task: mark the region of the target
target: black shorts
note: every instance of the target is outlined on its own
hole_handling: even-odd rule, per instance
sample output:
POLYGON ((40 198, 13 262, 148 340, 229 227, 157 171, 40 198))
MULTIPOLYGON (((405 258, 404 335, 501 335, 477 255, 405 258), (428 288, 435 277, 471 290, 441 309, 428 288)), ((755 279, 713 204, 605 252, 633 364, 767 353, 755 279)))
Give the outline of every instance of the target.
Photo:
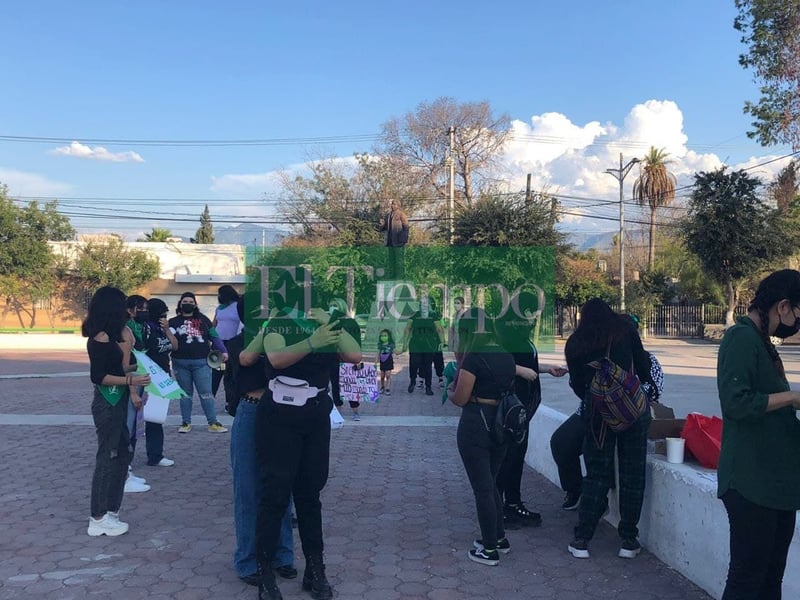
POLYGON ((394 368, 393 357, 390 356, 386 361, 380 361, 380 371, 382 372, 393 371, 394 368))

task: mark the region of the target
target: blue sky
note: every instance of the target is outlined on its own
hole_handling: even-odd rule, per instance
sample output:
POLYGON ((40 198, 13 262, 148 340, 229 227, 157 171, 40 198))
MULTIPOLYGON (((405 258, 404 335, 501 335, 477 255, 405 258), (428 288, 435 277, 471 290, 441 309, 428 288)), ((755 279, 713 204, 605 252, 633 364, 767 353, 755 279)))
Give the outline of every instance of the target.
MULTIPOLYGON (((508 150, 508 180, 517 181, 533 170, 535 183, 569 193, 614 199, 617 182, 603 172, 621 149, 633 156, 632 146, 614 146, 615 139, 668 147, 677 160, 676 171, 684 180, 696 169, 718 164, 749 165, 787 152, 787 148, 762 148, 745 136, 750 120, 741 112, 744 100, 757 98, 757 87, 736 60, 743 48, 732 25, 735 14, 733 0, 672 0, 663 4, 619 0, 559 2, 432 2, 381 3, 344 0, 336 3, 209 2, 14 2, 4 7, 3 92, 0 96, 0 135, 77 139, 196 140, 303 138, 376 134, 385 120, 414 109, 420 102, 448 95, 463 101, 488 100, 497 113, 507 112, 524 134, 581 137, 582 143, 565 143, 559 155, 530 143, 508 150)), ((158 218, 200 214, 196 205, 169 202, 175 198, 211 199, 212 214, 243 215, 263 209, 243 200, 276 195, 269 174, 323 154, 346 157, 371 148, 372 142, 244 147, 156 147, 94 143, 69 149, 69 142, 27 143, 0 141, 0 178, 17 197, 56 196, 76 215, 103 206, 68 198, 111 197, 115 208, 146 213, 152 221, 73 220, 79 230, 115 230, 131 236, 159 225, 187 235, 198 226, 158 218), (159 198, 160 202, 141 202, 135 198, 159 198)), ((573 227, 607 229, 614 226, 577 217, 573 227)))

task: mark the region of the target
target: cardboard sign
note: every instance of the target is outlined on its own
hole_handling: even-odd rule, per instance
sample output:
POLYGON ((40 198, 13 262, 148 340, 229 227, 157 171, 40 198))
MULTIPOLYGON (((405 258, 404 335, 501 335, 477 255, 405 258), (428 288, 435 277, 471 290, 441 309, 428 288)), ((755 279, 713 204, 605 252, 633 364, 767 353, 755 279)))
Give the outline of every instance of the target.
POLYGON ((376 403, 379 397, 378 384, 378 370, 376 365, 372 364, 363 364, 359 369, 357 365, 347 363, 340 363, 339 372, 340 392, 342 401, 365 402, 376 403))
POLYGON ((150 375, 151 383, 145 387, 145 391, 152 396, 158 396, 168 399, 179 399, 185 395, 182 389, 177 382, 156 363, 141 351, 133 350, 135 356, 137 361, 137 373, 150 375))

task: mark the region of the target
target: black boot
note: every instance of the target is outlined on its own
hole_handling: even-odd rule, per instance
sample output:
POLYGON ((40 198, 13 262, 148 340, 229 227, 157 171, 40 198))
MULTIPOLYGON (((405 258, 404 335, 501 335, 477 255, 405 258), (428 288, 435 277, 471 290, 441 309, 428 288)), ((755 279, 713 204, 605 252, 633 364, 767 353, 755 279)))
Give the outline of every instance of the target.
POLYGON ((283 600, 283 597, 276 583, 274 572, 271 568, 265 567, 264 569, 259 563, 259 568, 260 582, 258 588, 258 600, 283 600))
POLYGON ((325 567, 323 562, 322 555, 307 557, 305 570, 302 584, 302 588, 306 591, 310 591, 312 597, 316 600, 331 600, 333 597, 333 591, 325 575, 325 567))

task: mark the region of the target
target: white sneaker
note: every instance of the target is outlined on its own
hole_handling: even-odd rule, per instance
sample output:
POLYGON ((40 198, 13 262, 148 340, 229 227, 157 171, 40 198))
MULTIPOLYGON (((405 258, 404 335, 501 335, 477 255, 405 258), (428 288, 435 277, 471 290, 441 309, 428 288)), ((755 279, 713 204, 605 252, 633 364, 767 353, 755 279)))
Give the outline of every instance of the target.
POLYGON ((117 512, 108 511, 105 516, 109 519, 126 527, 128 527, 128 524, 124 522, 121 522, 119 518, 119 513, 117 512))
POLYGON ((150 486, 145 483, 141 483, 129 477, 126 481, 124 488, 124 493, 133 493, 146 492, 150 490, 150 486))
POLYGON ((154 466, 158 466, 167 467, 172 466, 175 464, 173 460, 164 457, 154 466))
POLYGON ((129 528, 128 524, 120 521, 115 517, 109 516, 113 513, 106 513, 100 520, 89 517, 89 524, 87 532, 89 536, 99 536, 103 535, 112 536, 118 536, 127 532, 129 528))
POLYGON ((136 476, 132 471, 130 467, 129 466, 128 473, 128 477, 126 481, 133 481, 140 484, 146 484, 146 480, 144 478, 136 476))

